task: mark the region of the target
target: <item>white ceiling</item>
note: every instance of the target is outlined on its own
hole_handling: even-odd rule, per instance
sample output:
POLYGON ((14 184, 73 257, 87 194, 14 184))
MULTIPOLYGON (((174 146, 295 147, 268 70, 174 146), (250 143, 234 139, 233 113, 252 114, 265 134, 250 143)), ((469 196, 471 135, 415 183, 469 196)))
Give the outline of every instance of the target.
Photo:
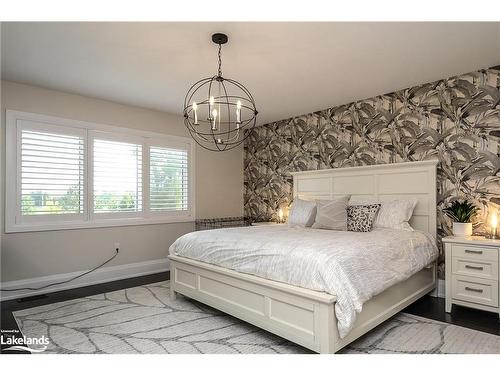
POLYGON ((2 23, 2 79, 23 82, 74 93, 180 114, 185 93, 196 80, 216 73, 216 47, 211 41, 211 33, 224 32, 229 35, 229 43, 223 47, 223 70, 225 76, 238 80, 251 91, 256 101, 261 124, 401 89, 409 86, 500 64, 500 23, 2 23))

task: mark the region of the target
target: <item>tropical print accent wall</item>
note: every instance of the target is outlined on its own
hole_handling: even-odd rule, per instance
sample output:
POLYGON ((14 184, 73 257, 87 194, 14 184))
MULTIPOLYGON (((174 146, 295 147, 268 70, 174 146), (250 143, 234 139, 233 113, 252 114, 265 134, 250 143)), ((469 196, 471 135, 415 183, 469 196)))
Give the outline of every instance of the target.
MULTIPOLYGON (((435 159, 439 159, 438 172, 438 238, 451 234, 451 223, 441 210, 456 198, 466 198, 475 202, 481 209, 474 225, 476 233, 487 231, 487 211, 500 208, 500 66, 457 76, 336 107, 263 125, 252 130, 245 143, 244 176, 245 191, 244 204, 245 217, 255 221, 277 220, 278 209, 288 207, 292 200, 293 189, 291 172, 297 171, 435 159)), ((441 255, 439 271, 440 277, 444 277, 444 263, 441 255)))

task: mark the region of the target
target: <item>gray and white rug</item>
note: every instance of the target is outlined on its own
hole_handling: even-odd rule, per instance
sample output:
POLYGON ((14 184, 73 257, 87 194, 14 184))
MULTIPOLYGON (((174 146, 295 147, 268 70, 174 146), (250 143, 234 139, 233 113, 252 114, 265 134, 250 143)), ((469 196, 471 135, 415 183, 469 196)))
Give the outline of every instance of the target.
MULTIPOLYGON (((311 353, 310 351, 272 334, 194 301, 180 297, 173 302, 169 297, 169 282, 167 281, 38 307, 14 312, 14 315, 23 334, 29 337, 49 337, 50 343, 45 353, 260 353, 311 353)), ((400 313, 342 350, 341 353, 500 353, 500 337, 436 321, 400 313)))

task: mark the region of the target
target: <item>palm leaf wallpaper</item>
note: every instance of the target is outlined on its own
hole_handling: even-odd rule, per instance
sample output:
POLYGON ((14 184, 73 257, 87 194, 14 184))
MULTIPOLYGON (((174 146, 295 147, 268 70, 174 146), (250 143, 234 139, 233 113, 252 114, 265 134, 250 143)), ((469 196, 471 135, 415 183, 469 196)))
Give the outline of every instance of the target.
MULTIPOLYGON (((256 221, 276 220, 278 209, 291 204, 293 190, 291 172, 297 171, 435 159, 439 159, 438 172, 438 238, 451 234, 451 223, 442 210, 453 200, 466 197, 482 209, 476 217, 475 232, 486 231, 488 210, 500 207, 500 67, 495 67, 398 91, 391 93, 260 126, 252 130, 245 143, 244 177, 245 191, 244 204, 245 216, 256 221)), ((441 256, 439 270, 440 278, 444 277, 444 264, 441 256)))

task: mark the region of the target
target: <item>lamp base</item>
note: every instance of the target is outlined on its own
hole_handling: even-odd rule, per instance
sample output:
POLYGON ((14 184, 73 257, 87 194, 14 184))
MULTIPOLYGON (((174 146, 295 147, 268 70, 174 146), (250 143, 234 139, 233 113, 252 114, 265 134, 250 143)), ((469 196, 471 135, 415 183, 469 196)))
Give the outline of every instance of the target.
POLYGON ((495 240, 500 238, 498 235, 497 227, 495 226, 496 227, 492 227, 490 232, 486 235, 486 238, 495 240))

